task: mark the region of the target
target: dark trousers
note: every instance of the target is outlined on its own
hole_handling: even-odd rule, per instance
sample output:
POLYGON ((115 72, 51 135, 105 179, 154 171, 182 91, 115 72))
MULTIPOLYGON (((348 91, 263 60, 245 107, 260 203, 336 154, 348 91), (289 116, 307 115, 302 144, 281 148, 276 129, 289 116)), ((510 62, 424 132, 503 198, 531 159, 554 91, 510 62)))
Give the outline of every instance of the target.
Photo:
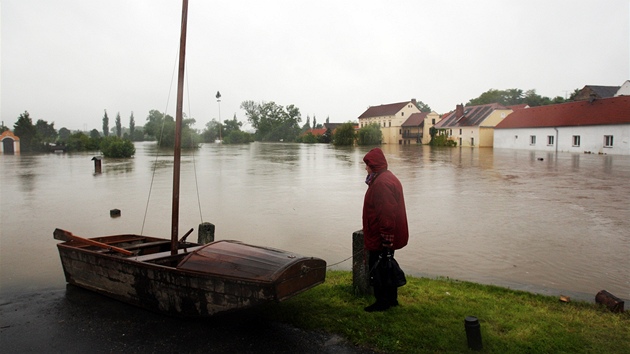
MULTIPOLYGON (((390 306, 398 305, 397 298, 397 287, 393 286, 378 286, 373 284, 375 298, 377 303, 390 306)), ((383 251, 368 251, 368 262, 369 270, 371 273, 375 265, 383 251)), ((392 249, 392 255, 395 253, 392 249)))

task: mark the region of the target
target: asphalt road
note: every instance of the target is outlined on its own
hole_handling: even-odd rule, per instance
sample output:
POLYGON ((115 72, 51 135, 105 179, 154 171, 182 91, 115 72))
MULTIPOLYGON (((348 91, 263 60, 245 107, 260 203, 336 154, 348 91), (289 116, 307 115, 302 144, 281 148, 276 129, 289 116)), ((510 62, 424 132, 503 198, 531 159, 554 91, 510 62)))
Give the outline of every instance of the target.
POLYGON ((367 349, 354 346, 339 336, 321 332, 305 331, 288 325, 267 320, 257 315, 255 311, 244 311, 195 320, 175 318, 146 311, 73 286, 69 286, 64 290, 27 294, 1 299, 0 308, 0 346, 2 353, 209 353, 375 353, 367 349))

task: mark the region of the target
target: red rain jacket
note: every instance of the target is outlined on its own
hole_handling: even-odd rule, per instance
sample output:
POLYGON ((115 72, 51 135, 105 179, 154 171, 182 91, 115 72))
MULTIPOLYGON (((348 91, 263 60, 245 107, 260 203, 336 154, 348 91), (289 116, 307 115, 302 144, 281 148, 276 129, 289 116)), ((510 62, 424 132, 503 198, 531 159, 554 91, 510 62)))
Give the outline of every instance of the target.
POLYGON ((391 171, 387 170, 387 162, 381 148, 374 148, 367 153, 363 160, 376 175, 371 179, 364 198, 363 213, 363 228, 365 248, 369 251, 382 250, 382 235, 393 235, 393 249, 400 249, 407 245, 409 236, 407 218, 402 185, 398 179, 391 171))

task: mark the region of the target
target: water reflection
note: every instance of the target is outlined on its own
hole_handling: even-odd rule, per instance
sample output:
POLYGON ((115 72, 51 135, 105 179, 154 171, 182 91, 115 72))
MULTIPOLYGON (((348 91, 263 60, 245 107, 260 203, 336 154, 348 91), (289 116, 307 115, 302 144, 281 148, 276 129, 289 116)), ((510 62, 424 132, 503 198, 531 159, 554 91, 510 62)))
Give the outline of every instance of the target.
MULTIPOLYGON (((383 147, 391 169, 404 184, 411 234, 410 245, 397 254, 408 274, 449 277, 539 291, 568 290, 592 295, 604 288, 622 298, 630 298, 630 238, 629 181, 630 157, 491 149, 449 148, 392 145, 383 147)), ((320 257, 333 264, 351 256, 351 234, 361 227, 361 208, 365 189, 363 156, 371 147, 341 148, 326 145, 268 144, 236 145, 206 144, 197 150, 182 150, 182 166, 180 230, 186 230, 206 220, 217 225, 217 239, 235 239, 320 257)), ((63 286, 63 277, 51 232, 58 226, 82 235, 93 236, 119 233, 142 233, 169 238, 172 177, 172 156, 150 143, 136 144, 137 155, 131 160, 103 160, 104 176, 94 179, 92 154, 20 156, 0 157, 1 185, 0 291, 63 286), (113 208, 122 209, 122 217, 110 219, 108 211, 113 208)), ((349 261, 334 268, 351 269, 349 261)))

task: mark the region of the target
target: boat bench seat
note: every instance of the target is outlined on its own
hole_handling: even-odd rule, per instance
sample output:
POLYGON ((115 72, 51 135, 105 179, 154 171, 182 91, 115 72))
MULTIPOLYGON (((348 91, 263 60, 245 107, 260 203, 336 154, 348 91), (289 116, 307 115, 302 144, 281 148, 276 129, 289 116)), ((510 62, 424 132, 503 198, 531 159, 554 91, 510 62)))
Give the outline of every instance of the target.
POLYGON ((150 261, 155 260, 162 258, 167 258, 172 256, 175 257, 182 254, 192 252, 204 246, 202 245, 198 246, 190 247, 182 249, 178 249, 178 255, 172 255, 170 250, 168 251, 144 255, 129 258, 142 262, 150 261))
POLYGON ((134 244, 129 246, 123 247, 125 249, 130 251, 134 250, 159 246, 170 244, 171 240, 160 240, 162 241, 158 241, 143 243, 134 244))

